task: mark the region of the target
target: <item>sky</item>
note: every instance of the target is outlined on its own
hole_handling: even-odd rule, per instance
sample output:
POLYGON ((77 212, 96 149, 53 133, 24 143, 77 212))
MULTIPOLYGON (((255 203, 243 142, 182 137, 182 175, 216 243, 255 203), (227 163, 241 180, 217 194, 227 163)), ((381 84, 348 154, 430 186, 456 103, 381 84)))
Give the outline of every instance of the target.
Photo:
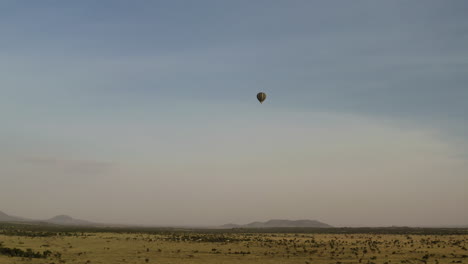
POLYGON ((0 211, 13 215, 42 219, 62 214, 98 222, 153 225, 219 225, 229 223, 241 224, 272 219, 314 219, 336 226, 431 226, 468 224, 468 30, 468 2, 432 0, 397 1, 307 1, 303 0, 175 1, 7 1, 0 2, 0 211), (268 99, 260 105, 255 95, 262 90, 268 99))

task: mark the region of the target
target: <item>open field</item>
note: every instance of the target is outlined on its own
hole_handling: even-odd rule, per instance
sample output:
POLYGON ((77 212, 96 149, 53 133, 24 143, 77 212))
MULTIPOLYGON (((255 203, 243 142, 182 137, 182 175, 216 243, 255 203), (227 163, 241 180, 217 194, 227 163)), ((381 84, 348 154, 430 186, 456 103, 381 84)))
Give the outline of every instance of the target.
POLYGON ((257 230, 224 230, 126 229, 91 229, 44 227, 36 227, 17 225, 0 225, 0 264, 23 263, 200 263, 372 263, 468 263, 468 232, 464 229, 361 229, 291 230, 287 233, 282 230, 262 230, 270 233, 265 233, 257 230), (31 253, 37 253, 38 258, 26 257, 31 253), (14 253, 21 256, 8 256, 14 253), (19 249, 12 253, 14 248, 19 249))

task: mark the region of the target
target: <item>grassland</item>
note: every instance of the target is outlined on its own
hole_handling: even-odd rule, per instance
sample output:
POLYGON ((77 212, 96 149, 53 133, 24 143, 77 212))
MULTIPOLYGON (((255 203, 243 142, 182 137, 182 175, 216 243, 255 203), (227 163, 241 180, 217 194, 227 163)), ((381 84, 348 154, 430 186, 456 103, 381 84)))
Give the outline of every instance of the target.
POLYGON ((15 249, 19 252, 37 253, 39 257, 9 256, 7 250, 5 255, 0 253, 0 264, 25 263, 187 263, 339 263, 406 263, 410 264, 423 263, 468 263, 468 232, 464 229, 404 229, 400 228, 388 229, 301 229, 247 230, 242 229, 232 230, 187 230, 165 229, 123 229, 63 228, 51 226, 0 225, 0 242, 5 249, 15 249))

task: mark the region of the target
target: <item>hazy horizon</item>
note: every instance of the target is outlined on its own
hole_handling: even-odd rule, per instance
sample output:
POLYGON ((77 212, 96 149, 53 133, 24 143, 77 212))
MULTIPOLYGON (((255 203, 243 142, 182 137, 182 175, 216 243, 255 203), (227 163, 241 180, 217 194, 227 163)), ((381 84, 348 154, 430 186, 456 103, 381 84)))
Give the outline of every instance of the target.
POLYGON ((135 3, 107 0, 70 2, 46 1, 30 2, 4 1, 0 6, 0 212, 29 218, 46 219, 61 214, 96 222, 153 225, 204 225, 241 224, 272 219, 312 219, 336 226, 429 226, 468 225, 468 1, 231 1, 153 1, 135 3), (262 90, 268 99, 260 105, 254 96, 262 90))
MULTIPOLYGON (((20 216, 14 215, 10 215, 6 212, 0 210, 0 213, 4 213, 11 217, 15 217, 22 218, 25 222, 32 221, 48 221, 53 218, 60 217, 69 217, 75 220, 81 220, 89 222, 89 225, 97 224, 102 225, 116 226, 123 225, 121 226, 138 227, 184 227, 207 228, 218 228, 227 225, 237 225, 242 227, 244 225, 261 222, 265 223, 271 221, 316 221, 320 222, 324 224, 329 224, 324 222, 317 219, 292 219, 288 218, 266 219, 242 223, 234 223, 230 222, 228 223, 210 224, 212 225, 204 224, 180 224, 182 225, 149 223, 147 224, 130 223, 114 222, 102 222, 90 221, 87 219, 77 218, 73 216, 60 214, 45 218, 37 219, 39 218, 31 218, 20 216)), ((451 225, 344 225, 330 226, 333 228, 341 228, 345 227, 354 228, 364 228, 368 227, 372 228, 377 227, 394 227, 427 228, 464 228, 468 227, 468 225, 464 224, 453 224, 451 225)), ((72 223, 68 223, 65 225, 73 225, 72 223)), ((59 225, 61 224, 56 222, 54 223, 59 225)))

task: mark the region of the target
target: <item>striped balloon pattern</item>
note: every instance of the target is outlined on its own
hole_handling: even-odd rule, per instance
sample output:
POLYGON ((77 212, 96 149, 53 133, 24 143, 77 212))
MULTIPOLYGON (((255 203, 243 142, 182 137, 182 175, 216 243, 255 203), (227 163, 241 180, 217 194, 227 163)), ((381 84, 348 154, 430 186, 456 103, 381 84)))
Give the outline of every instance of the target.
POLYGON ((260 103, 263 103, 264 102, 266 98, 266 94, 263 92, 261 92, 257 94, 257 98, 260 103))

